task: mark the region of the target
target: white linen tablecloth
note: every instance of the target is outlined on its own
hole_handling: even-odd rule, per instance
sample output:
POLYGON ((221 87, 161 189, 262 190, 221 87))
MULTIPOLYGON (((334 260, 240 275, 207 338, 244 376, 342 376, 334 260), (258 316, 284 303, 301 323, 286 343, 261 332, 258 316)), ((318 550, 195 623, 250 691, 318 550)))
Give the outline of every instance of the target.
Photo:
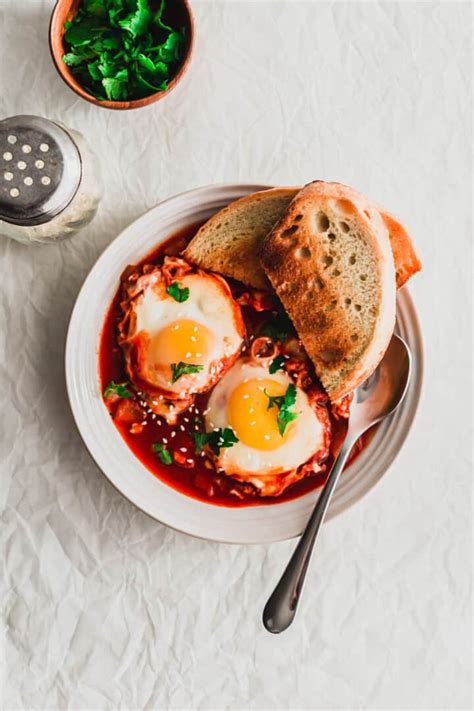
POLYGON ((4 589, 3 709, 468 709, 471 703, 470 592, 471 517, 470 424, 471 154, 472 70, 471 5, 467 2, 193 2, 197 31, 196 53, 186 79, 166 100, 136 112, 110 112, 88 105, 73 94, 58 77, 50 59, 47 37, 51 0, 0 0, 0 116, 29 112, 51 117, 83 132, 97 152, 107 186, 97 219, 77 237, 59 245, 30 248, 5 240, 0 243, 1 360, 0 364, 4 589), (295 543, 251 547, 222 545, 195 540, 167 529, 136 510, 110 486, 91 461, 75 429, 65 393, 63 355, 68 318, 81 283, 99 254, 126 225, 160 200, 175 193, 212 182, 256 181, 292 185, 317 178, 348 182, 402 217, 414 237, 425 267, 410 286, 419 311, 425 342, 426 366, 423 398, 411 436, 387 477, 364 501, 323 529, 296 622, 284 635, 270 636, 261 625, 261 610, 295 543))

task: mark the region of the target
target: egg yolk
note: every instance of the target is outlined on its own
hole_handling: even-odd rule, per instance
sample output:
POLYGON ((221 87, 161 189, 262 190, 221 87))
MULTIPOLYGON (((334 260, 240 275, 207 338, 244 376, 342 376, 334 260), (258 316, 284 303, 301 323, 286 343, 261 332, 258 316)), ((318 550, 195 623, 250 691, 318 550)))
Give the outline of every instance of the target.
POLYGON ((149 359, 157 365, 168 365, 181 362, 191 364, 202 365, 209 361, 215 344, 215 335, 205 326, 189 319, 175 320, 156 333, 150 344, 149 351, 149 359))
POLYGON ((277 419, 279 408, 275 405, 268 410, 269 400, 265 392, 272 396, 279 396, 284 395, 286 387, 279 382, 269 379, 252 379, 242 383, 234 389, 228 401, 227 414, 229 422, 239 440, 250 447, 259 450, 273 450, 279 448, 285 441, 292 428, 291 423, 286 428, 283 437, 279 432, 277 419))

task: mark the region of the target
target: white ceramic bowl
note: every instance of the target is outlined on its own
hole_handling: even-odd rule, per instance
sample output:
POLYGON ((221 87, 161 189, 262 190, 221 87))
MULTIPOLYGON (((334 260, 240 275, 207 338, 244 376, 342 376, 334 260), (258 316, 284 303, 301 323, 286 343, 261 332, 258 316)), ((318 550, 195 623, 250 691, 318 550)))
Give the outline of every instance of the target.
MULTIPOLYGON (((217 506, 193 499, 171 488, 152 475, 132 453, 111 421, 102 399, 98 378, 98 353, 99 337, 104 317, 118 286, 119 278, 125 266, 138 261, 170 235, 185 226, 205 219, 222 207, 241 196, 270 186, 245 184, 207 186, 178 195, 157 205, 125 229, 102 254, 87 277, 79 294, 70 320, 66 348, 66 379, 70 402, 77 426, 86 446, 99 467, 115 488, 140 509, 162 523, 193 536, 224 542, 240 543, 269 542, 291 538, 300 534, 318 495, 316 490, 292 501, 273 505, 232 508, 217 506)), ((408 292, 405 287, 398 295, 397 310, 397 331, 410 345, 413 355, 413 377, 405 400, 398 412, 380 426, 369 444, 342 476, 333 498, 327 518, 336 516, 361 499, 383 476, 397 455, 412 424, 420 394, 423 361, 421 335, 415 310, 408 292)))

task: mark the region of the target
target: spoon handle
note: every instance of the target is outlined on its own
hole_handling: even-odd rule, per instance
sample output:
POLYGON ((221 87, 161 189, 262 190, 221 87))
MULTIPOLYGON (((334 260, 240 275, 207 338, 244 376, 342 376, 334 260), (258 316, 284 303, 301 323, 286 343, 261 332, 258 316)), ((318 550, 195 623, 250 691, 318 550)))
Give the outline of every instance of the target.
POLYGON ((354 438, 347 435, 330 473, 301 538, 283 574, 266 604, 263 613, 263 623, 268 632, 279 633, 283 631, 290 625, 294 618, 303 584, 315 541, 329 505, 334 490, 354 443, 354 438))

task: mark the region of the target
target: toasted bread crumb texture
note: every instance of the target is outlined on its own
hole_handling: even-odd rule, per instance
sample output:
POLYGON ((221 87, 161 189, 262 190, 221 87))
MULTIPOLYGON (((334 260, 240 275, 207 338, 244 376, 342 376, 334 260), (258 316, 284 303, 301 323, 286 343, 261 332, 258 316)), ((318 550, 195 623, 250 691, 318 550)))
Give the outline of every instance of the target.
POLYGON ((385 349, 393 327, 395 308, 395 277, 388 235, 378 211, 362 198, 355 199, 356 192, 350 192, 350 199, 337 188, 330 189, 331 184, 314 183, 302 190, 264 243, 262 259, 267 275, 292 320, 324 386, 331 398, 336 399, 352 389, 364 378, 374 358, 379 358, 385 349))
POLYGON ((269 284, 260 263, 260 253, 264 238, 285 210, 297 191, 293 188, 281 188, 255 193, 234 202, 211 217, 199 231, 190 243, 184 253, 184 258, 202 268, 233 278, 256 288, 269 289, 269 284))

